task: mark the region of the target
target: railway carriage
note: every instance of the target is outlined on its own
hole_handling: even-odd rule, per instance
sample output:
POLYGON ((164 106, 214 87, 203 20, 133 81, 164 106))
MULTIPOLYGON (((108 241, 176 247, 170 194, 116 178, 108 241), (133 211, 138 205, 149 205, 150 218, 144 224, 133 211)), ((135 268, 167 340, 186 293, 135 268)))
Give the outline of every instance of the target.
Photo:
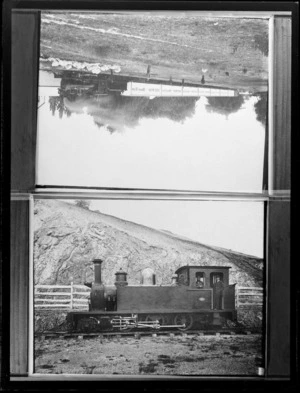
POLYGON ((187 330, 221 325, 226 320, 236 321, 235 296, 235 285, 229 285, 229 267, 211 266, 184 266, 179 268, 172 277, 172 283, 168 285, 155 285, 155 273, 150 269, 145 269, 142 273, 141 285, 128 285, 127 278, 127 273, 121 270, 115 273, 116 277, 115 285, 103 285, 101 277, 101 268, 102 260, 96 259, 94 263, 95 279, 94 283, 84 283, 91 288, 89 311, 73 311, 68 314, 67 319, 72 329, 78 331, 96 331, 142 329, 173 329, 187 330), (216 308, 214 284, 219 278, 222 282, 222 291, 218 308, 216 308))

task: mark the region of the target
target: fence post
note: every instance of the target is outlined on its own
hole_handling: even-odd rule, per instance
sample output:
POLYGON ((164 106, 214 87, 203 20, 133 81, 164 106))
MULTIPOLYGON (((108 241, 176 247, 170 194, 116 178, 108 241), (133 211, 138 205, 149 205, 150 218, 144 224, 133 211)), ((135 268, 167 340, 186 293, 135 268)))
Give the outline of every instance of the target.
POLYGON ((236 309, 238 309, 239 305, 239 287, 236 287, 236 309))
POLYGON ((73 309, 73 280, 71 283, 71 290, 70 297, 71 295, 70 304, 70 308, 73 309))

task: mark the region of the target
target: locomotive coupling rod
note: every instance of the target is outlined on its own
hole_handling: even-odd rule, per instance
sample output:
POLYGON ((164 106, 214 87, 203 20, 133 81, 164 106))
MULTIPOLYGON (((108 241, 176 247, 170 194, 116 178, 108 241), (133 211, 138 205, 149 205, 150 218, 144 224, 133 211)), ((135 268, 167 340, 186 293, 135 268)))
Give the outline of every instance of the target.
POLYGON ((187 326, 184 324, 182 325, 163 325, 160 327, 167 328, 184 328, 187 326))

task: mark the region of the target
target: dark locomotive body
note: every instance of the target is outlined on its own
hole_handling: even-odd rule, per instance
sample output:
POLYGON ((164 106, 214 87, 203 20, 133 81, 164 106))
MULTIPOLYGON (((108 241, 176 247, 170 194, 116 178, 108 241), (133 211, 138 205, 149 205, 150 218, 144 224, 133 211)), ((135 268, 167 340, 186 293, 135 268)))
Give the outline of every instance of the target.
POLYGON ((180 267, 172 278, 172 285, 155 285, 155 276, 149 268, 144 271, 141 285, 128 285, 126 278, 127 274, 122 271, 116 273, 116 281, 114 286, 105 286, 101 280, 101 260, 94 260, 95 268, 95 283, 86 285, 91 287, 89 311, 74 311, 69 313, 67 318, 73 330, 82 331, 96 331, 142 329, 153 329, 174 328, 182 330, 197 329, 214 326, 219 326, 226 320, 236 321, 235 298, 235 285, 229 285, 229 267, 209 266, 202 267, 198 266, 188 266, 180 267), (221 280, 224 287, 216 309, 215 297, 218 296, 213 288, 218 276, 221 280))

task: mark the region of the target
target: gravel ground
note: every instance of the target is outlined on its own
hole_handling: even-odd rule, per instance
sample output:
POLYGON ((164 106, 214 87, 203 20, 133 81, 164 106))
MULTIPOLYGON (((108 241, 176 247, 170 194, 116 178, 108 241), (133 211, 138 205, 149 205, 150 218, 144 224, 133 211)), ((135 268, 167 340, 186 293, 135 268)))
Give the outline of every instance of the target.
POLYGON ((142 337, 138 339, 133 337, 81 339, 37 339, 35 343, 35 372, 45 374, 96 374, 109 375, 113 374, 130 375, 238 375, 257 375, 258 367, 262 366, 261 335, 244 335, 208 336, 190 335, 188 336, 173 336, 142 337))

